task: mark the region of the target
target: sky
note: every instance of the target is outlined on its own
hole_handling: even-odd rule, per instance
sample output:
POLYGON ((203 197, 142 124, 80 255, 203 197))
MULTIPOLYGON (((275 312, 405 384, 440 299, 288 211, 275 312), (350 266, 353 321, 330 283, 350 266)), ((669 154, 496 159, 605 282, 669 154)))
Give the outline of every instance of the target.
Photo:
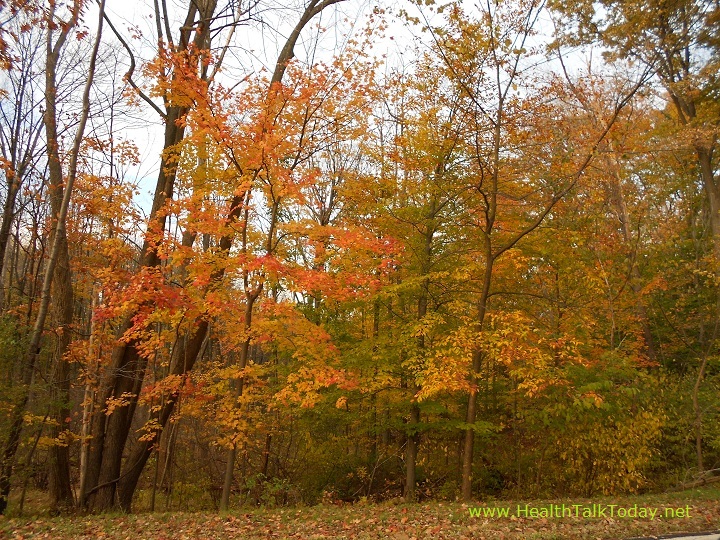
MULTIPOLYGON (((414 49, 425 47, 430 36, 398 15, 402 9, 422 19, 415 4, 390 0, 383 5, 360 0, 345 0, 317 16, 306 28, 295 50, 297 59, 304 62, 330 60, 337 49, 343 47, 349 36, 364 29, 372 12, 378 7, 384 10, 387 29, 374 40, 374 55, 386 57, 386 66, 399 65, 414 54, 414 49)), ((265 0, 253 10, 254 22, 243 24, 234 32, 231 46, 224 60, 223 69, 217 80, 225 86, 231 86, 251 74, 263 71, 271 72, 286 36, 297 21, 303 5, 302 0, 265 0)), ((125 170, 126 179, 139 182, 139 194, 136 202, 143 213, 148 214, 151 205, 163 143, 163 124, 157 113, 141 100, 139 107, 130 109, 118 107, 124 111, 115 119, 112 127, 114 139, 127 139, 139 147, 140 163, 125 170)), ((107 13, 116 28, 133 49, 137 62, 135 80, 140 83, 142 62, 151 60, 155 53, 157 36, 153 0, 107 0, 107 13)), ((114 74, 111 79, 98 78, 98 93, 117 97, 124 85, 122 77, 129 65, 127 53, 106 24, 103 35, 104 42, 111 45, 106 63, 114 74)), ((170 27, 176 37, 187 3, 180 0, 167 0, 170 27)), ((97 24, 97 7, 93 2, 85 15, 85 23, 92 34, 97 24)), ((540 29, 548 35, 552 29, 551 21, 546 17, 540 21, 540 29)), ((214 39, 214 44, 224 44, 227 34, 227 29, 214 39)), ((107 131, 109 127, 97 125, 98 120, 91 120, 91 128, 107 131)), ((96 107, 105 107, 102 99, 97 99, 96 107)), ((581 65, 577 57, 571 60, 571 65, 581 65)), ((160 99, 154 101, 161 107, 160 99)), ((547 69, 553 69, 549 61, 547 69)))
MULTIPOLYGON (((235 31, 230 49, 224 60, 223 70, 216 80, 226 86, 231 86, 249 74, 272 70, 279 51, 287 35, 301 13, 301 2, 275 2, 258 6, 255 12, 256 21, 244 24, 235 31)), ((337 48, 344 45, 348 37, 367 24, 367 18, 373 7, 370 3, 357 0, 347 0, 322 12, 308 25, 295 49, 296 57, 303 62, 329 60, 337 48)), ((116 124, 120 136, 133 140, 140 150, 140 165, 127 171, 129 177, 139 181, 140 193, 137 203, 147 213, 151 204, 163 142, 163 126, 156 113, 146 104, 141 101, 141 107, 116 124)), ((153 4, 148 0, 107 0, 107 12, 117 30, 122 33, 135 52, 138 62, 151 59, 155 51, 156 29, 153 4)), ((386 54, 390 48, 392 54, 413 36, 397 17, 390 15, 392 39, 378 39, 378 54, 386 54)), ((185 4, 177 0, 168 0, 169 25, 175 36, 184 16, 185 4)), ((104 41, 116 44, 117 60, 124 66, 122 72, 126 72, 128 64, 127 55, 106 24, 104 31, 104 41)), ((92 29, 96 26, 97 10, 93 7, 86 16, 87 26, 92 29)), ((223 44, 226 39, 226 32, 214 39, 214 43, 223 44)))

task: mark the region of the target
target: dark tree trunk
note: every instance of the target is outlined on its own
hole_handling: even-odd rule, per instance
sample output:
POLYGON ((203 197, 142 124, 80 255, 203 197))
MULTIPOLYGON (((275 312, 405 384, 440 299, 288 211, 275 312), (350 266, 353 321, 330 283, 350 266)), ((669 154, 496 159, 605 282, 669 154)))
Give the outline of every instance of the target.
POLYGON ((64 357, 68 350, 71 339, 71 327, 73 320, 73 297, 72 280, 67 239, 63 233, 63 237, 59 239, 61 247, 53 278, 54 286, 55 316, 58 333, 53 370, 51 377, 51 417, 55 420, 50 431, 50 436, 61 443, 49 447, 49 487, 52 508, 56 511, 71 508, 75 502, 71 484, 69 445, 63 439, 68 426, 67 421, 70 414, 69 392, 70 388, 70 365, 64 357))
POLYGON ((418 426, 420 422, 420 409, 417 403, 411 403, 410 418, 407 427, 408 432, 406 443, 406 471, 405 494, 405 502, 411 503, 417 501, 416 486, 417 482, 416 471, 416 467, 420 437, 418 426))

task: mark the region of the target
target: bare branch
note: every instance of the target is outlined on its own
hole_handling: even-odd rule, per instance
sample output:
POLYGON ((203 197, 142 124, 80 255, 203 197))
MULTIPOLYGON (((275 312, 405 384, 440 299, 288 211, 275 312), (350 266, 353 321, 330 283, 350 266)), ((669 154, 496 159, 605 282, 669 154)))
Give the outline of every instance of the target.
POLYGON ((156 113, 164 119, 167 119, 167 115, 139 88, 132 78, 136 65, 134 54, 128 44, 112 23, 106 13, 103 13, 103 17, 117 38, 129 54, 130 62, 130 66, 124 77, 124 78, 132 87, 144 101, 150 105, 156 113))

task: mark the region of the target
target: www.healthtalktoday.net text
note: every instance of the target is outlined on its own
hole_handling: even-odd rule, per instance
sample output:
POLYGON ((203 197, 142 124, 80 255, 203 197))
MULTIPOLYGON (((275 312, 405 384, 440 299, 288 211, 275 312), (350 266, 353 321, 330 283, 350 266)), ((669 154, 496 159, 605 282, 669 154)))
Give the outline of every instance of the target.
POLYGON ((605 504, 563 504, 550 504, 537 506, 528 504, 520 504, 513 506, 498 506, 472 507, 468 509, 471 517, 478 518, 530 518, 534 519, 547 518, 594 518, 647 519, 652 520, 662 518, 669 519, 690 518, 690 506, 674 507, 656 507, 635 505, 605 504))

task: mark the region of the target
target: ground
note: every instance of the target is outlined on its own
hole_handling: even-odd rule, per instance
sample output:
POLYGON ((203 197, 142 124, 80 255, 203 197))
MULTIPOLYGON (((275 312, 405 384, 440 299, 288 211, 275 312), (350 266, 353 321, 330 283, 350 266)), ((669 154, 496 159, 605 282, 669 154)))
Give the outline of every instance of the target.
POLYGON ((720 530, 720 489, 700 489, 680 493, 609 498, 548 500, 540 501, 483 501, 473 505, 447 502, 434 502, 412 505, 389 502, 381 504, 323 505, 310 507, 263 509, 243 509, 226 513, 141 513, 130 515, 75 516, 53 518, 42 516, 0 518, 0 538, 103 539, 272 539, 295 538, 306 540, 319 539, 462 539, 515 540, 616 539, 672 533, 720 530), (498 512, 507 512, 508 516, 498 517, 498 512))

